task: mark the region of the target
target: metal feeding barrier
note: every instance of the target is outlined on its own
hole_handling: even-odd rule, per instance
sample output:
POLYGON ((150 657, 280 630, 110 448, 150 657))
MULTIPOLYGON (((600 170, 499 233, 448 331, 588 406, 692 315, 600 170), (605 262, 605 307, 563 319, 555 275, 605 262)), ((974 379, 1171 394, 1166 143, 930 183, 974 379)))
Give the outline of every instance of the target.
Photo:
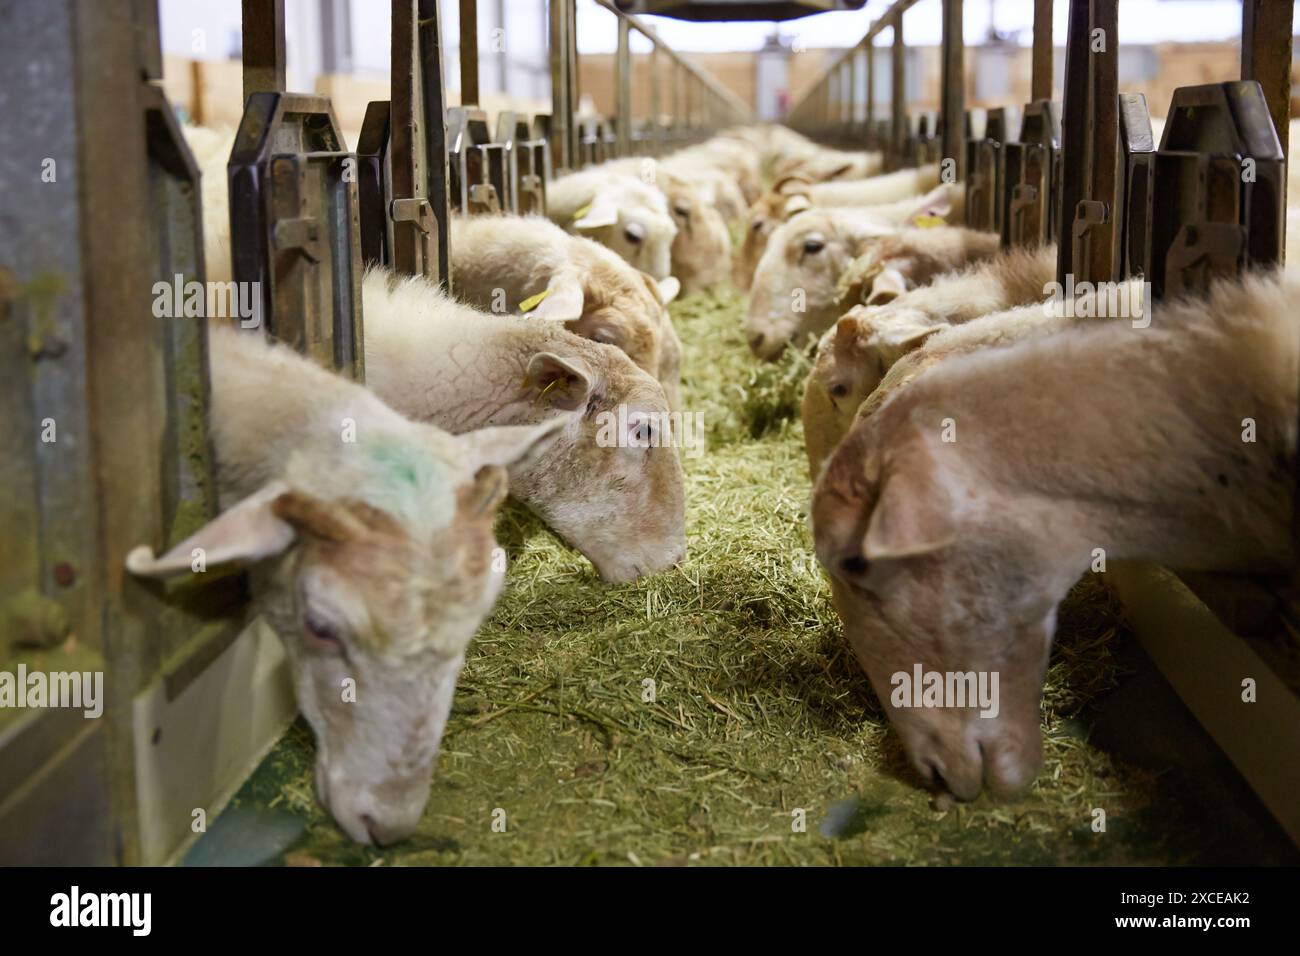
MULTIPOLYGON (((1057 242, 1057 282, 1064 288, 1141 278, 1149 282, 1153 298, 1205 294, 1212 280, 1283 262, 1286 218, 1286 142, 1290 116, 1293 4, 1243 0, 1240 78, 1175 90, 1160 144, 1155 142, 1145 96, 1118 90, 1120 9, 1117 0, 1070 0, 1063 101, 1053 101, 1052 0, 1035 0, 1030 103, 1025 104, 1018 135, 1004 110, 988 110, 982 135, 975 136, 973 117, 966 116, 964 151, 954 142, 961 101, 960 0, 944 2, 943 89, 942 157, 965 157, 967 226, 1000 233, 1006 246, 1057 242)), ((1296 583, 1192 574, 1117 562, 1107 571, 1148 654, 1294 841, 1300 843, 1297 761, 1300 750, 1300 686, 1282 677, 1265 645, 1289 644, 1300 631, 1300 589, 1296 583), (1257 702, 1241 706, 1239 680, 1248 676, 1258 682, 1257 702)), ((890 165, 920 162, 903 98, 902 14, 915 4, 904 0, 889 7, 858 45, 837 59, 791 113, 791 126, 840 147, 883 150, 890 165), (893 27, 891 117, 883 129, 873 115, 873 38, 893 27), (868 65, 865 86, 854 78, 859 58, 868 65)))
POLYGON ((596 1, 618 19, 618 46, 615 60, 616 114, 612 117, 580 117, 575 0, 553 0, 549 5, 549 59, 552 83, 552 112, 531 117, 511 112, 498 115, 495 132, 479 104, 477 0, 459 0, 461 106, 445 111, 446 123, 420 123, 420 116, 444 113, 440 28, 436 0, 393 0, 392 101, 370 103, 358 151, 365 166, 360 238, 366 262, 388 265, 401 272, 422 275, 451 287, 447 225, 450 214, 545 213, 547 182, 556 175, 624 156, 653 155, 703 139, 719 127, 749 119, 751 110, 731 92, 670 49, 646 25, 605 0, 596 1), (631 92, 634 68, 629 37, 634 30, 649 40, 650 115, 638 122, 633 115, 631 92), (424 129, 424 136, 396 132, 397 148, 389 147, 389 131, 424 129), (669 97, 662 97, 663 62, 668 61, 669 97), (671 103, 667 123, 659 106, 671 103), (407 235, 405 248, 393 231, 407 235))
POLYGON ((448 225, 451 214, 542 213, 552 173, 617 156, 657 153, 707 137, 716 127, 750 119, 749 107, 671 50, 637 19, 601 3, 619 19, 616 116, 580 117, 574 0, 551 0, 552 114, 501 113, 492 131, 478 103, 477 12, 474 0, 460 0, 462 107, 447 111, 437 0, 392 0, 391 99, 369 104, 355 153, 347 149, 328 97, 286 92, 285 0, 242 0, 244 110, 228 165, 233 283, 206 283, 198 170, 164 93, 157 6, 148 0, 53 0, 13 5, 0 46, 0 114, 22 134, 0 158, 0 368, 3 372, 0 471, 10 492, 0 506, 0 651, 42 655, 43 666, 105 673, 103 720, 68 709, 0 709, 0 863, 156 864, 174 860, 194 837, 194 807, 214 814, 297 712, 277 639, 247 621, 247 579, 238 573, 200 586, 141 582, 125 574, 124 556, 143 542, 161 554, 217 515, 218 501, 208 429, 207 332, 216 291, 234 321, 284 341, 326 367, 365 380, 360 275, 370 261, 449 284, 448 225), (650 38, 651 116, 632 116, 632 30, 650 38))

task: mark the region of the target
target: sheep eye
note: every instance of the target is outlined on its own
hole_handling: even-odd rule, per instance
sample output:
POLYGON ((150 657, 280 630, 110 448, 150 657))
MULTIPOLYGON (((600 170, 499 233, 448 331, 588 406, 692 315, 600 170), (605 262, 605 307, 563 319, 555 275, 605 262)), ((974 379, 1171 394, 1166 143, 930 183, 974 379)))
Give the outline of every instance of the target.
POLYGON ((630 228, 625 229, 625 237, 631 244, 638 245, 642 242, 642 237, 640 233, 630 228))
POLYGON ((752 224, 751 229, 753 232, 757 233, 762 231, 766 224, 764 220, 757 220, 752 224))
POLYGON ((341 631, 333 622, 310 610, 305 613, 303 620, 303 627, 305 632, 322 650, 338 652, 343 651, 343 644, 341 631))
POLYGON ((849 388, 846 384, 840 383, 831 386, 830 393, 833 398, 846 398, 849 392, 849 388))
POLYGON ((803 247, 804 254, 814 254, 821 251, 825 246, 824 241, 817 237, 809 237, 804 240, 803 247))
POLYGON ((685 219, 689 219, 690 211, 689 206, 682 204, 676 204, 674 208, 675 213, 685 219))

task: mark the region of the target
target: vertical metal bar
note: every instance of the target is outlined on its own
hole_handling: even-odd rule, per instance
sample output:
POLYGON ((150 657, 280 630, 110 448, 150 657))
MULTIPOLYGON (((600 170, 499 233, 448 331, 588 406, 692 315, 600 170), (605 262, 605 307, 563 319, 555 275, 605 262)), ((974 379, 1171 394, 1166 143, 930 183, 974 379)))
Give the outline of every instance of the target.
POLYGON ((861 57, 859 49, 855 48, 849 52, 849 91, 848 122, 851 130, 856 127, 858 115, 857 105, 858 99, 858 92, 860 85, 860 65, 861 57))
POLYGON ((683 68, 680 62, 674 60, 672 70, 672 106, 673 126, 675 131, 679 131, 684 128, 683 123, 683 68))
MULTIPOLYGON (((1286 160, 1289 165, 1289 139, 1294 7, 1290 1, 1266 2, 1262 0, 1243 0, 1242 47, 1241 79, 1258 81, 1263 90, 1286 160)), ((1287 177, 1283 175, 1281 203, 1285 208, 1287 177)), ((1285 230, 1282 238, 1285 243, 1285 230)))
POLYGON ((418 26, 416 51, 419 59, 420 98, 421 108, 419 118, 423 136, 426 160, 424 166, 424 193, 431 207, 433 219, 436 270, 426 269, 426 274, 438 279, 447 291, 452 291, 453 285, 449 251, 449 196, 445 116, 446 104, 443 69, 444 57, 437 0, 418 0, 418 26))
POLYGON ((242 0, 243 102, 254 92, 283 92, 286 88, 286 69, 284 0, 242 0))
POLYGON ((571 131, 573 123, 570 92, 571 81, 568 36, 568 20, 569 0, 550 0, 549 15, 549 60, 552 90, 551 149, 553 165, 556 170, 573 168, 573 156, 571 131))
POLYGON ((449 287, 447 163, 441 40, 436 0, 392 0, 391 67, 391 176, 393 235, 392 265, 397 272, 427 276, 449 287))
POLYGON ((903 19, 900 14, 893 22, 892 73, 891 93, 892 99, 892 145, 895 161, 901 160, 905 152, 908 134, 906 110, 905 67, 906 51, 903 28, 903 19))
POLYGON ((628 156, 631 152, 632 113, 631 100, 632 64, 630 52, 630 24, 625 18, 618 18, 618 40, 616 64, 617 104, 616 110, 617 126, 618 152, 620 156, 628 156))
POLYGON ((580 67, 577 48, 576 33, 576 0, 564 0, 566 8, 566 45, 570 82, 568 86, 570 126, 569 130, 571 155, 579 156, 580 131, 574 118, 578 116, 580 103, 580 67))
POLYGON ((1071 273, 1076 283, 1112 282, 1119 278, 1117 206, 1119 149, 1118 128, 1118 79, 1117 0, 1071 0, 1067 43, 1062 142, 1063 161, 1060 208, 1062 226, 1059 237, 1057 279, 1063 286, 1071 273))
POLYGON ((648 62, 650 90, 650 113, 652 145, 652 151, 657 154, 661 150, 663 136, 661 122, 662 109, 661 102, 661 76, 659 68, 659 50, 657 44, 652 44, 648 62))
POLYGON ((963 0, 943 0, 943 14, 941 114, 942 134, 942 161, 952 161, 955 181, 964 180, 965 144, 963 12, 963 0))
POLYGON ((839 122, 846 132, 853 120, 853 64, 851 55, 841 67, 839 72, 840 86, 840 109, 839 122))
POLYGON ((1053 81, 1053 0, 1035 0, 1033 34, 1031 94, 1031 100, 1048 100, 1052 99, 1053 81))
POLYGON ((462 106, 478 105, 480 98, 478 58, 478 29, 477 0, 459 0, 460 66, 461 94, 460 101, 462 106))
POLYGON ((875 76, 874 53, 874 37, 868 37, 866 44, 866 115, 867 141, 869 146, 875 146, 874 136, 875 112, 875 95, 874 82, 875 76))

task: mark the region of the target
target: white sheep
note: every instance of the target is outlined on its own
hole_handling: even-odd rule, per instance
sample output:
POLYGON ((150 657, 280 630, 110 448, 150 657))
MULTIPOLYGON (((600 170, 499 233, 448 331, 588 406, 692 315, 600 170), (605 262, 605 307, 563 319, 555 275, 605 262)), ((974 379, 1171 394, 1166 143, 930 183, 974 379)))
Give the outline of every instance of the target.
POLYGON ((680 344, 666 307, 680 289, 679 281, 671 277, 658 281, 629 265, 610 250, 590 240, 569 234, 541 217, 487 216, 452 218, 450 248, 454 292, 456 297, 482 310, 500 314, 526 310, 530 318, 561 322, 578 335, 621 348, 637 365, 660 380, 674 410, 680 407, 680 344))
POLYGON ((598 166, 561 176, 548 184, 546 213, 550 220, 571 233, 592 239, 611 249, 631 265, 648 273, 656 279, 666 279, 672 272, 671 250, 678 231, 664 194, 652 184, 618 168, 598 166))
POLYGON ((211 427, 221 508, 215 518, 160 557, 145 546, 125 558, 129 572, 147 578, 216 573, 222 566, 250 566, 257 609, 281 638, 290 659, 299 706, 316 734, 316 795, 348 835, 358 842, 388 844, 415 828, 428 797, 430 777, 468 642, 497 599, 504 569, 494 553, 493 520, 508 490, 506 469, 548 442, 561 423, 478 430, 455 438, 434 426, 410 422, 361 386, 323 369, 284 346, 267 344, 259 332, 240 332, 210 325, 211 427), (355 696, 341 693, 346 681, 354 682, 355 696))
POLYGON ((1059 603, 1081 574, 1107 561, 1148 561, 1193 570, 1248 572, 1291 570, 1295 561, 1293 526, 1296 457, 1297 381, 1300 376, 1300 280, 1286 274, 1217 283, 1205 299, 1162 303, 1150 323, 1081 320, 1068 330, 941 361, 898 390, 850 431, 826 465, 813 496, 813 520, 818 558, 832 575, 834 601, 852 645, 919 774, 957 799, 973 799, 983 788, 1004 796, 1032 781, 1041 763, 1040 699, 1059 603), (895 691, 918 668, 930 673, 998 676, 994 714, 959 706, 907 707, 895 691))
POLYGON ((861 179, 879 174, 883 167, 883 154, 875 151, 845 151, 815 146, 811 151, 801 148, 776 160, 772 166, 774 178, 779 180, 788 176, 800 176, 812 182, 861 179))
POLYGON ((663 194, 677 229, 671 248, 671 274, 681 282, 683 292, 697 291, 725 280, 731 272, 731 238, 726 222, 699 182, 649 157, 616 160, 601 167, 634 175, 651 184, 663 194))
MULTIPOLYGON (((870 206, 812 210, 800 213, 775 231, 757 267, 744 328, 752 352, 761 359, 775 359, 789 343, 822 333, 860 299, 864 281, 876 281, 880 270, 853 270, 856 263, 900 229, 882 222, 870 206)), ((938 271, 978 262, 995 254, 1000 246, 993 234, 942 226, 931 229, 907 232, 903 242, 886 247, 893 250, 884 263, 891 267, 892 281, 901 287, 912 284, 902 270, 915 270, 917 276, 933 277, 938 271)), ((982 307, 970 317, 997 309, 982 307)))
POLYGON ((387 403, 414 420, 431 422, 455 434, 490 425, 525 425, 560 418, 565 427, 547 450, 510 469, 510 490, 552 529, 591 560, 605 580, 624 581, 667 568, 682 559, 685 550, 683 478, 668 405, 661 386, 618 349, 582 338, 555 324, 515 316, 485 314, 450 299, 421 277, 396 281, 390 273, 372 269, 363 281, 367 386, 387 403), (625 424, 628 433, 618 442, 602 441, 602 429, 614 420, 625 424), (637 437, 651 439, 648 448, 637 437))
POLYGON ((1055 248, 1038 249, 1010 249, 955 274, 939 276, 931 285, 907 292, 886 306, 857 306, 845 314, 819 341, 814 365, 805 382, 802 413, 810 471, 815 481, 821 464, 847 432, 869 396, 877 403, 891 378, 902 380, 902 373, 895 374, 896 363, 914 361, 908 365, 909 377, 942 356, 1003 342, 1059 326, 1058 311, 1043 304, 1055 275, 1055 248))
POLYGON ((813 208, 869 207, 882 223, 897 226, 959 222, 964 218, 964 191, 959 185, 939 183, 938 166, 929 166, 858 180, 814 184, 800 177, 784 177, 747 209, 743 238, 734 273, 735 283, 743 289, 749 289, 758 263, 774 230, 797 214, 813 208))

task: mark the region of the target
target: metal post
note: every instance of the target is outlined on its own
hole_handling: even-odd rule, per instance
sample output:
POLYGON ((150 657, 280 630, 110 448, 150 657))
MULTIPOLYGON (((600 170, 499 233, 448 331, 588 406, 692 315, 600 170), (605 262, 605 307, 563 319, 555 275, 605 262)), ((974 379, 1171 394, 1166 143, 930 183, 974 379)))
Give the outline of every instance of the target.
POLYGON ((906 150, 908 133, 906 109, 905 70, 906 49, 904 39, 902 14, 895 18, 893 25, 892 68, 891 94, 892 98, 892 145, 895 161, 901 162, 906 150))
POLYGON ((673 127, 678 139, 683 128, 683 67, 679 61, 674 61, 672 71, 672 105, 673 127))
POLYGON ((874 37, 868 36, 866 43, 866 74, 867 78, 866 89, 866 113, 867 145, 875 148, 875 96, 874 81, 875 77, 874 54, 874 37))
POLYGON ((282 92, 286 90, 285 15, 284 0, 242 0, 243 102, 254 92, 282 92))
POLYGON ((1051 100, 1053 90, 1053 0, 1035 0, 1033 34, 1031 94, 1031 100, 1051 100))
POLYGON ((477 0, 459 0, 460 64, 461 93, 460 100, 462 106, 478 105, 480 99, 478 57, 478 31, 477 0))
MULTIPOLYGON (((1284 155, 1289 163, 1289 136, 1294 8, 1292 2, 1265 2, 1261 0, 1243 0, 1242 48, 1241 79, 1258 81, 1263 89, 1284 155)), ((1282 207, 1286 205, 1285 191, 1287 180, 1285 174, 1282 178, 1282 207)))
POLYGON ((663 133, 661 122, 662 115, 661 96, 661 79, 659 67, 659 50, 657 45, 652 45, 649 57, 650 109, 650 133, 652 140, 652 151, 656 155, 662 151, 663 133))
POLYGON ((632 111, 631 102, 632 62, 630 52, 630 25, 626 19, 618 18, 618 40, 616 64, 617 105, 616 109, 617 125, 618 150, 619 156, 627 156, 631 154, 632 111))
POLYGON ((396 271, 437 279, 450 288, 446 130, 444 125, 445 99, 442 76, 442 51, 436 0, 392 0, 391 71, 391 139, 393 247, 393 265, 396 271))
POLYGON ((570 81, 568 89, 569 102, 568 109, 570 120, 570 143, 571 155, 579 157, 580 130, 575 119, 579 112, 580 98, 580 69, 576 38, 576 0, 564 0, 566 7, 567 34, 566 39, 570 81))
POLYGON ((571 27, 572 0, 550 0, 549 15, 549 55, 552 89, 551 147, 553 165, 556 170, 576 168, 576 138, 574 126, 572 87, 574 83, 569 38, 571 27))
POLYGON ((1067 44, 1062 146, 1063 154, 1061 210, 1062 224, 1059 237, 1057 279, 1064 285, 1067 274, 1073 274, 1076 283, 1112 282, 1120 277, 1119 248, 1120 229, 1116 221, 1119 150, 1118 123, 1118 79, 1117 0, 1071 0, 1067 44), (1099 35, 1104 43, 1094 41, 1099 35))
POLYGON ((943 13, 941 116, 942 162, 952 161, 955 181, 964 180, 965 142, 963 13, 963 0, 944 0, 943 13))

